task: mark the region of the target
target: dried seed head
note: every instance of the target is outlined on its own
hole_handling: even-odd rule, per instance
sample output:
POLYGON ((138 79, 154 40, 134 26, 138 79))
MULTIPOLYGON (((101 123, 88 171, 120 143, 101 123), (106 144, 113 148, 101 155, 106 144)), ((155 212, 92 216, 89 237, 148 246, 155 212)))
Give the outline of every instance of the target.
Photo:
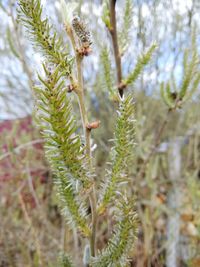
POLYGON ((88 31, 86 26, 82 20, 81 22, 81 19, 77 16, 75 16, 72 21, 72 25, 73 29, 80 41, 83 46, 84 47, 88 47, 92 44, 90 32, 88 31))

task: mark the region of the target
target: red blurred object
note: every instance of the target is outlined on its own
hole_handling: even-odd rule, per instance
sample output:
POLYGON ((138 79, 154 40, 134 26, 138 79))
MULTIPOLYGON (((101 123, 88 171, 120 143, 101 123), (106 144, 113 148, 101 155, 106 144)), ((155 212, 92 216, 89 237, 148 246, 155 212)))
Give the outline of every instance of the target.
POLYGON ((7 185, 13 185, 15 189, 19 188, 23 185, 22 192, 24 196, 24 200, 26 203, 30 203, 32 208, 35 207, 34 199, 33 199, 27 184, 31 177, 31 182, 34 189, 40 184, 44 184, 48 182, 48 169, 45 162, 44 156, 43 145, 39 132, 33 124, 33 120, 31 116, 29 116, 24 118, 15 120, 7 120, 0 122, 0 187, 0 191, 7 185))

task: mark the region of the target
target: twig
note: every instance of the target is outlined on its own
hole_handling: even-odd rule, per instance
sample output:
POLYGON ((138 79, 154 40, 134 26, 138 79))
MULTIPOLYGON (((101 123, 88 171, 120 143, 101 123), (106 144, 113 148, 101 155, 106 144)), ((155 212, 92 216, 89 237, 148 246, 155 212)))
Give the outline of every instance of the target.
MULTIPOLYGON (((75 92, 78 98, 79 106, 80 111, 82 120, 82 126, 84 130, 85 141, 86 151, 86 155, 89 161, 89 165, 91 172, 92 170, 92 165, 91 144, 91 129, 86 128, 88 124, 88 119, 85 104, 84 97, 83 78, 82 63, 83 57, 79 52, 76 43, 72 28, 70 27, 66 27, 66 30, 71 41, 74 51, 76 60, 77 76, 77 85, 74 89, 75 92)), ((91 234, 90 241, 91 256, 95 257, 96 251, 95 253, 96 247, 96 229, 97 221, 96 200, 96 194, 95 185, 93 184, 92 190, 89 194, 89 199, 91 208, 92 224, 92 230, 91 234)))
POLYGON ((32 177, 30 171, 29 164, 27 161, 26 166, 27 179, 28 181, 29 189, 34 199, 36 206, 40 211, 41 209, 41 207, 40 202, 38 198, 34 188, 33 183, 32 177))
POLYGON ((116 4, 116 0, 110 0, 110 20, 111 24, 110 33, 112 38, 112 42, 114 51, 115 60, 117 72, 118 92, 119 91, 120 96, 123 97, 123 88, 121 88, 122 80, 122 75, 121 60, 121 56, 119 52, 118 40, 117 35, 117 31, 116 14, 115 8, 116 4))
POLYGON ((27 223, 30 228, 35 240, 35 243, 38 256, 38 259, 40 266, 45 266, 43 265, 44 261, 42 256, 40 244, 38 238, 38 234, 34 228, 32 221, 28 213, 22 196, 20 192, 18 196, 19 197, 19 201, 23 212, 24 214, 25 219, 27 223))
POLYGON ((45 141, 42 139, 37 139, 32 141, 19 145, 18 147, 14 148, 12 152, 7 152, 0 156, 0 161, 9 156, 13 154, 14 153, 19 153, 20 151, 21 150, 26 148, 32 145, 39 144, 43 143, 45 141))

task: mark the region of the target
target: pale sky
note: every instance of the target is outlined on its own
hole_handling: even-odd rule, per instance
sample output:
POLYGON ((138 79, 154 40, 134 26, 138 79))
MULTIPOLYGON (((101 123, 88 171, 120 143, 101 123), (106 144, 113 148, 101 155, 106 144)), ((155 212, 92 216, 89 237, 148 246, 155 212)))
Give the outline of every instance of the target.
MULTIPOLYGON (((165 78, 169 75, 174 63, 174 55, 168 53, 169 42, 177 40, 173 40, 171 30, 171 26, 166 28, 160 28, 159 32, 155 32, 155 38, 159 38, 163 41, 161 49, 162 55, 160 62, 160 69, 163 73, 165 78), (172 39, 167 40, 162 40, 163 36, 168 36, 172 39)), ((0 85, 0 94, 6 90, 4 83, 4 77, 9 76, 10 70, 15 73, 16 77, 18 75, 28 93, 31 89, 26 84, 26 79, 20 66, 19 62, 11 58, 9 59, 1 56, 0 66, 1 70, 0 85)), ((138 54, 142 47, 135 47, 136 32, 133 31, 133 46, 129 46, 127 54, 124 58, 124 73, 128 72, 130 67, 134 64, 132 57, 132 55, 138 54)), ((172 0, 172 10, 175 10, 177 14, 181 16, 187 13, 192 5, 192 0, 172 0)), ((0 50, 5 48, 5 29, 6 25, 11 25, 10 21, 3 11, 0 9, 1 26, 0 31, 0 50)), ((107 40, 107 34, 102 23, 101 18, 102 6, 93 3, 92 13, 98 18, 99 27, 103 30, 100 30, 100 40, 107 40)), ((84 73, 86 78, 91 76, 94 80, 96 75, 91 75, 91 71, 97 72, 99 65, 98 58, 94 53, 87 61, 88 70, 84 73)), ((171 13, 171 10, 163 10, 163 0, 157 5, 158 12, 160 12, 163 26, 173 22, 174 18, 171 13)), ((149 8, 147 1, 142 1, 142 15, 144 20, 148 21, 148 25, 144 25, 144 27, 152 27, 154 17, 153 19, 150 15, 152 11, 149 8)), ((90 23, 90 17, 91 9, 89 3, 82 1, 84 2, 81 10, 84 15, 89 18, 89 25, 92 31, 96 31, 96 24, 90 23)), ((30 106, 29 111, 18 106, 20 102, 20 94, 17 100, 15 98, 15 103, 12 107, 19 116, 25 116, 27 112, 31 112, 32 107, 30 106)), ((144 72, 144 79, 149 84, 156 79, 156 69, 152 68, 150 72, 144 72)), ((0 96, 0 119, 12 118, 14 116, 6 111, 0 96)), ((48 14, 51 18, 53 14, 53 7, 45 5, 49 0, 42 0, 42 1, 48 14)), ((176 76, 180 77, 182 69, 180 64, 178 64, 175 70, 176 76)), ((40 55, 34 52, 33 57, 35 62, 40 62, 40 55)), ((124 1, 119 0, 118 11, 117 9, 118 14, 122 14, 121 9, 119 7, 124 1)), ((60 7, 60 0, 55 2, 55 6, 59 11, 60 7)), ((137 14, 134 18, 134 26, 137 27, 137 14)), ((154 41, 154 36, 149 34, 148 38, 152 40, 148 42, 154 41)), ((3 4, 8 1, 3 0, 3 4)), ((158 78, 162 80, 162 75, 158 78)), ((200 19, 196 18, 197 22, 200 19)), ((151 44, 149 43, 147 47, 151 44)))

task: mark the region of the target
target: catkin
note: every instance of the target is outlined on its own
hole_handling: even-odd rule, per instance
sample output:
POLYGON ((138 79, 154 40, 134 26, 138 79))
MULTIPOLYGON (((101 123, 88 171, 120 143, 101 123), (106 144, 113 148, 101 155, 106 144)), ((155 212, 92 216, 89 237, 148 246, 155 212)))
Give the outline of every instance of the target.
POLYGON ((81 21, 81 19, 77 16, 75 17, 74 17, 72 21, 72 25, 73 29, 81 43, 84 47, 89 47, 92 43, 91 39, 91 35, 83 21, 81 21))

